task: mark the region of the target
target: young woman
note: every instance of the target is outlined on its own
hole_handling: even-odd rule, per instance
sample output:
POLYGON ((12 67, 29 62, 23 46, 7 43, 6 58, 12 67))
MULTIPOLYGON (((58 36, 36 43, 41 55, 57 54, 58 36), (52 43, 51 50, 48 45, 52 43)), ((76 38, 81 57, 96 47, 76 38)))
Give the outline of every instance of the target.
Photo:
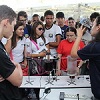
MULTIPOLYGON (((67 73, 67 58, 65 58, 69 55, 70 55, 71 50, 73 45, 75 41, 77 36, 77 32, 75 28, 71 27, 68 27, 65 32, 66 34, 66 39, 61 41, 58 47, 57 51, 59 60, 57 62, 57 66, 58 70, 57 71, 57 75, 65 75, 66 77, 67 73)), ((84 47, 84 43, 81 41, 79 45, 78 49, 80 49, 84 47)))
POLYGON ((25 39, 23 35, 24 35, 24 24, 21 22, 17 22, 15 26, 14 27, 14 32, 12 38, 9 40, 7 42, 5 46, 7 51, 10 55, 10 58, 14 61, 21 64, 23 66, 21 67, 26 67, 27 65, 27 60, 25 58, 25 39))
MULTIPOLYGON (((46 56, 47 52, 49 53, 50 52, 49 47, 49 43, 47 39, 47 37, 46 39, 43 35, 45 28, 44 30, 44 26, 42 22, 38 21, 34 23, 32 27, 32 31, 30 35, 30 40, 28 37, 26 41, 26 42, 30 42, 31 46, 31 49, 28 50, 32 50, 28 52, 31 52, 26 55, 30 57, 33 58, 38 58, 38 59, 42 57, 42 58, 46 56)), ((39 100, 39 90, 41 89, 38 88, 36 89, 34 89, 38 100, 39 100)))
POLYGON ((38 21, 39 22, 36 22, 33 24, 32 31, 30 35, 30 39, 29 41, 29 37, 26 41, 27 42, 28 41, 29 42, 30 41, 31 45, 31 49, 30 50, 32 51, 28 51, 32 53, 27 55, 31 57, 45 57, 46 56, 46 52, 50 52, 49 48, 49 44, 48 39, 43 36, 44 31, 44 29, 45 31, 44 26, 42 22, 38 21))
POLYGON ((98 17, 97 17, 95 21, 94 20, 93 25, 91 31, 91 35, 95 37, 93 41, 85 47, 83 49, 79 50, 78 49, 80 41, 84 32, 85 28, 83 28, 83 26, 80 27, 82 28, 77 29, 77 38, 74 44, 71 52, 71 56, 74 57, 78 57, 82 59, 83 60, 89 59, 89 67, 90 77, 92 92, 93 93, 95 98, 94 100, 100 100, 100 16, 98 17))
MULTIPOLYGON (((21 65, 21 69, 24 69, 22 70, 23 72, 23 76, 27 76, 28 74, 28 72, 27 61, 25 56, 26 52, 25 54, 26 50, 25 45, 26 41, 25 43, 26 40, 24 36, 24 24, 21 22, 17 22, 15 26, 14 25, 14 30, 12 38, 8 40, 6 44, 5 43, 5 47, 10 56, 10 58, 11 60, 16 62, 20 64, 21 65)), ((26 97, 26 93, 25 90, 29 91, 29 89, 21 89, 20 87, 19 91, 20 89, 21 98, 22 98, 26 97)), ((27 94, 28 96, 28 93, 27 94)))

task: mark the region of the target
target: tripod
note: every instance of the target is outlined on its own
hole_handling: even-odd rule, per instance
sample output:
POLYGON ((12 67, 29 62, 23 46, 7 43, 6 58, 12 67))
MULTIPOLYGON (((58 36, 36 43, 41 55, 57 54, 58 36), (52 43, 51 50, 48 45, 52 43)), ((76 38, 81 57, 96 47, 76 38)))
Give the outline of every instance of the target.
POLYGON ((31 81, 30 78, 30 66, 31 58, 29 57, 25 58, 27 59, 28 65, 28 81, 27 79, 25 85, 28 84, 34 85, 31 83, 35 81, 31 81))
POLYGON ((66 82, 70 83, 68 85, 72 84, 77 85, 73 82, 76 82, 72 79, 75 79, 76 72, 75 74, 72 74, 68 73, 68 75, 70 79, 71 80, 66 82))

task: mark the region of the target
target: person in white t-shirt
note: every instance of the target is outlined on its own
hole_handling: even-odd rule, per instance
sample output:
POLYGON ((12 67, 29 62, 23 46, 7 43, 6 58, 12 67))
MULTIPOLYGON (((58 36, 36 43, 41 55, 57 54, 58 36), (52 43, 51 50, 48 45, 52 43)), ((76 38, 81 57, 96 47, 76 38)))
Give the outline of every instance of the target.
POLYGON ((43 36, 44 30, 45 30, 44 27, 43 23, 39 21, 38 21, 34 23, 32 27, 32 33, 30 34, 30 38, 27 38, 26 40, 26 44, 30 42, 31 48, 32 49, 27 49, 30 51, 27 51, 31 53, 27 55, 29 56, 32 57, 45 57, 47 52, 49 52, 49 43, 47 38, 43 36))
MULTIPOLYGON (((26 50, 30 50, 27 52, 31 52, 26 55, 32 58, 38 58, 38 59, 42 58, 46 56, 46 54, 50 52, 49 48, 49 44, 48 39, 43 36, 44 30, 45 30, 44 27, 43 23, 39 21, 38 21, 34 23, 32 27, 32 32, 31 30, 30 38, 27 38, 26 40, 26 44, 28 44, 28 42, 31 46, 30 45, 31 49, 26 48, 28 49, 26 50)), ((33 89, 35 90, 36 96, 38 100, 41 100, 39 98, 39 94, 40 88, 35 89, 37 88, 33 89)))
POLYGON ((5 47, 7 51, 10 56, 11 60, 15 61, 15 62, 19 63, 24 67, 28 66, 27 65, 27 61, 25 57, 25 37, 23 36, 24 34, 24 24, 21 22, 17 22, 15 26, 14 27, 14 31, 13 35, 11 39, 7 40, 7 44, 6 42, 5 47))
POLYGON ((56 50, 61 40, 61 33, 62 35, 61 29, 58 25, 54 24, 53 23, 54 18, 54 14, 51 10, 47 10, 44 14, 45 22, 46 22, 45 26, 45 30, 44 35, 47 39, 48 37, 49 42, 50 50, 51 55, 53 56, 57 56, 57 54, 56 50))

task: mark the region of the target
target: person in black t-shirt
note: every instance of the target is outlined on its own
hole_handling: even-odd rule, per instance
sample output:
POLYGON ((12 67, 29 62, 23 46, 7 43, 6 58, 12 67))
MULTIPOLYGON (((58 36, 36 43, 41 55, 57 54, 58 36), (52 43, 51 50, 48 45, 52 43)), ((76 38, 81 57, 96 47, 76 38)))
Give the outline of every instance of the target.
POLYGON ((57 12, 56 17, 57 21, 56 19, 58 26, 60 26, 62 34, 61 36, 61 40, 66 39, 66 37, 65 33, 66 35, 65 31, 68 27, 69 26, 65 25, 65 17, 63 12, 57 12))
POLYGON ((4 37, 8 39, 12 36, 14 28, 14 26, 16 23, 16 13, 12 10, 13 9, 5 5, 1 5, 0 8, 0 100, 21 100, 18 88, 18 86, 20 86, 22 82, 22 71, 20 65, 10 60, 10 59, 3 44, 2 45, 1 39, 4 37))
POLYGON ((92 100, 100 100, 100 16, 98 16, 93 23, 93 25, 91 30, 91 34, 94 38, 95 36, 94 40, 91 41, 90 44, 89 44, 82 49, 80 50, 78 50, 79 44, 85 29, 85 27, 84 29, 82 25, 78 30, 77 28, 77 38, 74 44, 71 52, 71 56, 74 57, 79 57, 83 60, 85 60, 89 59, 89 67, 88 65, 89 69, 90 78, 92 93, 93 93, 95 98, 92 100))

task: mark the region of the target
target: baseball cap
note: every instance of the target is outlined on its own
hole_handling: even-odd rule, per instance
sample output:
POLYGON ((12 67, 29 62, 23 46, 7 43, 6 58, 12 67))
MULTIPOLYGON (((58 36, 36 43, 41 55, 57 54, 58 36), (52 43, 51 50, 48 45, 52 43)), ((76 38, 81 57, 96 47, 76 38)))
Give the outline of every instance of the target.
POLYGON ((88 28, 89 30, 91 27, 91 23, 89 18, 85 18, 81 19, 79 23, 88 28))

